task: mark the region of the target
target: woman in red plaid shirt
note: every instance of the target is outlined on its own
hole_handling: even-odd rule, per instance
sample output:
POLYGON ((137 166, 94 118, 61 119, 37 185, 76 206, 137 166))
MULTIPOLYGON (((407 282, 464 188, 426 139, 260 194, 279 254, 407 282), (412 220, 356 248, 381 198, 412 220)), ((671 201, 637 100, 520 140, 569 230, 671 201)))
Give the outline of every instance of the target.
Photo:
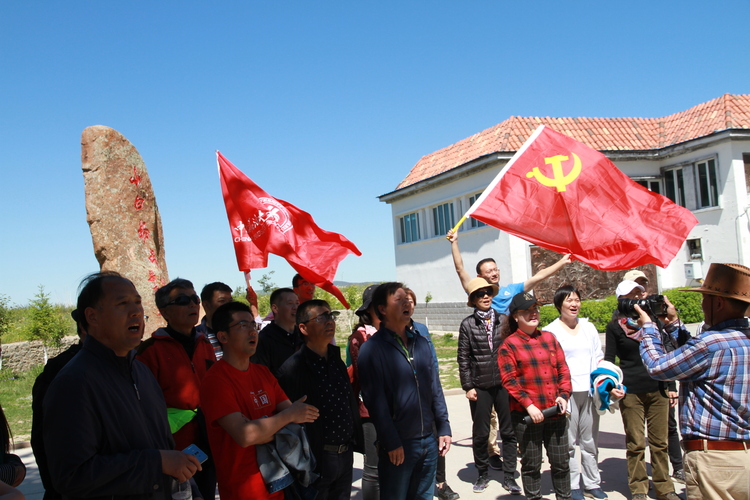
POLYGON ((552 333, 539 331, 539 305, 534 295, 524 292, 513 297, 509 309, 510 316, 507 337, 500 348, 498 362, 503 385, 510 394, 511 418, 521 451, 521 477, 525 495, 528 500, 542 499, 541 482, 542 444, 546 448, 551 470, 552 481, 557 500, 567 500, 571 498, 566 410, 572 389, 570 374, 562 348, 552 333), (557 405, 559 413, 546 419, 541 411, 557 405), (526 424, 523 419, 528 415, 533 423, 526 424))

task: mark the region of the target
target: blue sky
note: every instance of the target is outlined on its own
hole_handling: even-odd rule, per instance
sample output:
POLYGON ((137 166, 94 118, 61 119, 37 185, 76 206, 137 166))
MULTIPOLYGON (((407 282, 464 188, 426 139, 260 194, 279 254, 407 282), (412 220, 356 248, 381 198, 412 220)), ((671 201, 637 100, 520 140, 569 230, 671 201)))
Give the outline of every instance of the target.
MULTIPOLYGON (((137 147, 147 165, 163 220, 168 274, 193 280, 197 287, 217 279, 236 287, 244 282, 237 268, 214 160, 217 149, 266 191, 311 213, 322 228, 344 234, 362 250, 362 257, 348 256, 341 264, 336 279, 355 282, 395 279, 390 207, 376 197, 393 190, 419 158, 514 116, 665 116, 727 93, 750 93, 746 21, 750 13, 749 2, 440 1, 420 2, 222 2, 80 2, 3 2, 0 8, 0 153, 1 189, 0 293, 24 305, 42 283, 56 302, 73 303, 80 278, 98 269, 86 220, 79 137, 86 126, 101 124, 117 129, 137 147)), ((254 279, 273 269, 276 284, 288 284, 294 272, 282 259, 271 258, 269 269, 253 271, 254 279)))

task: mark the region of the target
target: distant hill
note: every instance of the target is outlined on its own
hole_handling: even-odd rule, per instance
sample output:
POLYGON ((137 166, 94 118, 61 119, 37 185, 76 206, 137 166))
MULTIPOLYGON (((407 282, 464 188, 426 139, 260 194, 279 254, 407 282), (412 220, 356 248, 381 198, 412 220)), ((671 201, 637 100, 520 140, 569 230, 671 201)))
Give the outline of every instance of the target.
POLYGON ((337 280, 333 282, 333 284, 338 287, 343 287, 348 286, 355 285, 359 286, 360 285, 368 286, 377 282, 353 282, 339 281, 337 280))

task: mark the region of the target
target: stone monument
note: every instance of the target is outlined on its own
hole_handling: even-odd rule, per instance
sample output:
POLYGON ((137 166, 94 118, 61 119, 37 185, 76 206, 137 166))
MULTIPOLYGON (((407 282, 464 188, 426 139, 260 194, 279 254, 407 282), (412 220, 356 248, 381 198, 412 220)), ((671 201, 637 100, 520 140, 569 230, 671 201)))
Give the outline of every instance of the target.
POLYGON ((82 134, 82 166, 85 188, 87 218, 92 236, 95 255, 102 271, 116 271, 133 282, 142 297, 145 313, 149 318, 145 328, 147 336, 157 328, 165 324, 155 305, 154 291, 169 282, 166 263, 161 219, 145 164, 135 147, 120 133, 109 127, 97 125, 86 128, 82 134))

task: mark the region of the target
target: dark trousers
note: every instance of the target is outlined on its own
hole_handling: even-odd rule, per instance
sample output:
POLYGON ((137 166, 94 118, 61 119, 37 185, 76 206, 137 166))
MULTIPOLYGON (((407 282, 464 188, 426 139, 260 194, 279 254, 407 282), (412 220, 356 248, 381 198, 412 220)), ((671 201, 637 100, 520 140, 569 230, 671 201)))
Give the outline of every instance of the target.
POLYGON ((378 477, 378 454, 376 445, 377 435, 374 425, 370 419, 364 419, 363 423, 364 445, 364 458, 362 482, 362 494, 363 500, 380 500, 380 491, 378 477))
POLYGON ((548 418, 537 424, 533 423, 528 425, 522 422, 527 413, 513 412, 511 416, 521 452, 521 477, 525 495, 528 500, 538 500, 542 498, 541 483, 542 445, 546 449, 551 471, 552 484, 557 500, 567 500, 571 498, 571 490, 569 460, 569 449, 567 431, 567 417, 548 418))
POLYGON ((350 448, 347 452, 339 453, 323 451, 316 457, 317 461, 317 467, 316 471, 320 474, 320 478, 313 486, 319 492, 315 500, 348 500, 351 496, 353 465, 353 452, 350 448))
POLYGON ((516 470, 517 456, 517 438, 511 420, 509 405, 509 397, 506 389, 501 386, 495 386, 488 389, 476 389, 477 401, 469 401, 473 423, 472 434, 472 443, 475 465, 480 476, 488 471, 488 461, 489 457, 487 443, 490 432, 490 419, 492 408, 495 408, 498 418, 499 433, 502 439, 503 471, 506 476, 514 476, 516 470))
POLYGON ((197 486, 204 500, 214 500, 216 491, 217 482, 215 465, 212 457, 209 457, 202 465, 202 470, 195 473, 194 477, 197 486))
POLYGON ((677 421, 675 415, 675 407, 670 407, 669 411, 668 428, 668 452, 673 471, 677 471, 683 469, 683 456, 681 447, 677 421))

